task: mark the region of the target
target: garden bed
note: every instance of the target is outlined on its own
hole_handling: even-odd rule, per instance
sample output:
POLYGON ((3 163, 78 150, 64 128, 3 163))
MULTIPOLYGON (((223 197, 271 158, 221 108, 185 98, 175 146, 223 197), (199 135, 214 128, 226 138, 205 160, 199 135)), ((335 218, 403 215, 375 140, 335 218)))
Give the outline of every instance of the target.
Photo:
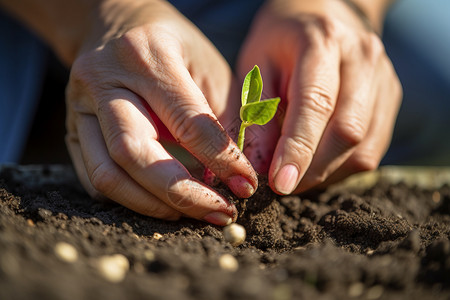
POLYGON ((240 213, 238 220, 247 230, 247 240, 240 246, 234 247, 223 240, 222 229, 202 222, 184 219, 178 222, 167 222, 140 215, 118 205, 93 201, 86 195, 69 166, 52 165, 48 166, 5 166, 0 169, 0 299, 277 299, 450 299, 450 186, 449 169, 410 169, 386 168, 376 172, 354 177, 325 191, 305 195, 278 197, 262 185, 253 197, 236 202, 240 213), (110 277, 102 271, 101 260, 116 254, 125 259, 122 272, 116 277, 110 277), (231 269, 220 263, 224 254, 231 254, 239 264, 231 269), (70 245, 69 257, 57 250, 60 245, 70 245))

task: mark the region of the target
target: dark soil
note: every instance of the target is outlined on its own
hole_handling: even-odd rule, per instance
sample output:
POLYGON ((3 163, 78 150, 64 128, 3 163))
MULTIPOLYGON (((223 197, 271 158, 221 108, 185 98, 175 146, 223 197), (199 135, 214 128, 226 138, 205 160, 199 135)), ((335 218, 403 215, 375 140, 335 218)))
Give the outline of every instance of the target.
POLYGON ((277 299, 450 299, 450 186, 444 186, 436 190, 424 190, 400 184, 392 185, 380 184, 360 192, 335 189, 309 195, 278 197, 262 185, 255 196, 237 203, 240 213, 238 221, 248 230, 245 244, 235 248, 223 240, 221 228, 186 219, 179 222, 168 222, 142 216, 118 205, 91 200, 83 191, 70 168, 58 166, 30 168, 5 167, 0 172, 0 299, 277 299), (118 253, 125 255, 130 263, 130 268, 124 280, 118 283, 109 282, 100 275, 95 263, 100 256, 118 253), (54 246, 61 241, 69 243, 77 249, 80 258, 73 263, 64 262, 55 255, 54 246), (239 263, 239 269, 234 272, 221 269, 218 262, 221 255, 226 253, 233 255, 239 263), (160 240, 153 238, 154 233, 163 234, 160 240))

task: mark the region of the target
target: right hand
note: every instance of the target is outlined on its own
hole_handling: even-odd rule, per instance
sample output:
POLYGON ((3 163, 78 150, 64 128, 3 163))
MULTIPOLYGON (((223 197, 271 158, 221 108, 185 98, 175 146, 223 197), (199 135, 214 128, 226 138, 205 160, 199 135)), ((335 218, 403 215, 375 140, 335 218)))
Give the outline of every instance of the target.
POLYGON ((228 65, 218 52, 200 31, 165 1, 148 1, 137 6, 132 0, 125 7, 104 5, 106 16, 101 23, 108 30, 96 30, 82 48, 81 53, 73 64, 67 92, 67 144, 79 178, 90 195, 94 197, 107 197, 141 214, 164 219, 175 220, 182 216, 203 220, 219 225, 224 225, 236 219, 236 208, 217 192, 193 178, 182 164, 171 156, 159 142, 158 131, 149 113, 149 108, 158 116, 178 142, 192 153, 224 182, 238 197, 250 197, 257 188, 257 177, 249 162, 226 133, 217 119, 227 108, 232 78, 228 65))

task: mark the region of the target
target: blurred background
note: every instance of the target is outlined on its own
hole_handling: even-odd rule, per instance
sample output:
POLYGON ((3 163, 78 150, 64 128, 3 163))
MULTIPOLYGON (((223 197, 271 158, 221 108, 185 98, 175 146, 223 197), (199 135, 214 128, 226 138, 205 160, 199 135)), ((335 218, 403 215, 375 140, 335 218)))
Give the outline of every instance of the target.
MULTIPOLYGON (((450 4, 450 0, 398 0, 392 7, 387 16, 383 37, 387 52, 392 61, 404 88, 404 100, 398 118, 392 145, 382 163, 392 165, 450 165, 450 4)), ((10 98, 35 97, 39 98, 38 105, 31 103, 19 117, 4 110, 5 98, 0 99, 0 137, 11 135, 11 131, 18 130, 13 135, 27 137, 24 153, 10 147, 9 156, 0 154, 0 162, 13 161, 23 164, 71 163, 64 143, 65 127, 65 115, 64 90, 69 77, 69 72, 45 46, 17 23, 0 11, 0 29, 7 27, 13 39, 17 39, 21 35, 28 36, 28 39, 16 40, 17 49, 23 52, 21 61, 0 62, 0 87, 7 87, 20 79, 10 72, 11 66, 17 70, 21 65, 29 71, 29 76, 35 78, 36 86, 26 86, 5 96, 10 98), (26 59, 37 56, 42 60, 41 64, 34 65, 26 59), (31 118, 33 122, 24 122, 25 118, 31 118)), ((5 43, 0 45, 0 54, 7 48, 13 46, 5 43)), ((1 147, 9 148, 7 140, 1 147)))

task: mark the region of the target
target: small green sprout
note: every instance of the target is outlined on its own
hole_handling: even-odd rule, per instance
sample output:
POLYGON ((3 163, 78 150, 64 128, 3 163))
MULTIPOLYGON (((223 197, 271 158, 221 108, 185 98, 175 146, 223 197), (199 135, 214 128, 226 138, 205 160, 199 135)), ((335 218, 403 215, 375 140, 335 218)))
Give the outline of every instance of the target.
POLYGON ((263 83, 259 68, 256 64, 253 69, 247 74, 244 80, 241 97, 242 105, 240 111, 240 117, 242 121, 239 132, 237 145, 243 152, 243 148, 245 136, 245 129, 253 124, 264 125, 270 121, 274 116, 277 110, 278 105, 280 101, 279 97, 267 99, 261 101, 261 95, 263 87, 263 83))

